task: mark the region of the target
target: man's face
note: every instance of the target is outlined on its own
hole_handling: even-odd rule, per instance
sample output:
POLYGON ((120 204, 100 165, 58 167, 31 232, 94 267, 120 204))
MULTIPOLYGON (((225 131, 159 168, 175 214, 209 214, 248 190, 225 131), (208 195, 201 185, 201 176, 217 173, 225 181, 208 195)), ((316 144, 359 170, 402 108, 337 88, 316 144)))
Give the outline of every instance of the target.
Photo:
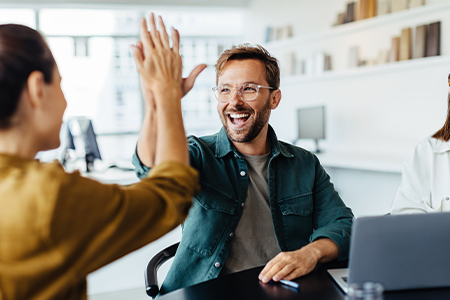
MULTIPOLYGON (((265 88, 261 88, 255 100, 246 102, 241 99, 236 89, 233 90, 230 100, 226 103, 218 102, 218 112, 225 130, 229 139, 234 142, 240 142, 242 143, 249 142, 259 135, 264 126, 267 126, 271 111, 270 98, 270 90, 265 88)), ((233 88, 236 88, 245 83, 251 83, 264 86, 267 86, 265 66, 258 60, 250 59, 244 60, 232 60, 227 62, 221 74, 218 79, 218 85, 227 85, 233 88)))

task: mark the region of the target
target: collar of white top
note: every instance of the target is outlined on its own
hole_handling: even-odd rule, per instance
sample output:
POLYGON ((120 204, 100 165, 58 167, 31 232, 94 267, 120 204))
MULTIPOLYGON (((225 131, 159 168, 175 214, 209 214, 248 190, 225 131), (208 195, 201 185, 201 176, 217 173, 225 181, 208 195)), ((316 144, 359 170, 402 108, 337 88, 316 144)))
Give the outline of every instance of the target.
POLYGON ((445 141, 439 139, 435 139, 433 150, 433 152, 438 153, 443 153, 447 151, 450 151, 450 141, 445 142, 445 141))

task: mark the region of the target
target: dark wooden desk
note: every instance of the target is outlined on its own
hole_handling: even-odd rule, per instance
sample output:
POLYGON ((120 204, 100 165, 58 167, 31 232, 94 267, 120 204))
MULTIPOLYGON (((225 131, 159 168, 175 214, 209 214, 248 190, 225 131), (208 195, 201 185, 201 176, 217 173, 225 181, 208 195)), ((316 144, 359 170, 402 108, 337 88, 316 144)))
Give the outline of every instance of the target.
MULTIPOLYGON (((334 282, 327 272, 328 268, 341 268, 346 267, 346 262, 333 262, 317 266, 314 271, 307 275, 295 280, 301 285, 300 291, 296 291, 288 287, 277 284, 263 284, 258 279, 258 275, 262 267, 255 268, 225 276, 196 285, 169 293, 158 298, 162 300, 269 300, 273 299, 282 300, 300 299, 307 300, 345 300, 346 296, 334 282)), ((384 300, 433 300, 450 299, 450 288, 440 289, 416 290, 396 292, 384 292, 384 300)))

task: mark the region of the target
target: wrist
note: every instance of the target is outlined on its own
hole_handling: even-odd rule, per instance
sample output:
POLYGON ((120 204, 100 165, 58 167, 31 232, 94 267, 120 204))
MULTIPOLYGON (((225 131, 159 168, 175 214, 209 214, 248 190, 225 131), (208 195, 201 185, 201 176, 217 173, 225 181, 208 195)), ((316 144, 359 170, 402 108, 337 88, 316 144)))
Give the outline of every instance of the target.
POLYGON ((167 88, 162 87, 158 87, 154 92, 155 100, 158 106, 161 105, 170 105, 175 104, 180 105, 180 101, 182 97, 182 93, 181 88, 177 88, 172 86, 167 88))

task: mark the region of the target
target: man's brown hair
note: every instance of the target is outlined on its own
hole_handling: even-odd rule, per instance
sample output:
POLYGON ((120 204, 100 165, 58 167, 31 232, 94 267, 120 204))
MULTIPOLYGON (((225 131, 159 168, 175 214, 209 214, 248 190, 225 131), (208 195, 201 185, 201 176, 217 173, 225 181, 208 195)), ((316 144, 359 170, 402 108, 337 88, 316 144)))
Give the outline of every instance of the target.
POLYGON ((216 72, 216 84, 218 83, 218 79, 223 70, 226 63, 231 60, 236 60, 255 59, 260 61, 264 64, 266 71, 266 80, 270 87, 278 89, 280 84, 280 71, 277 59, 271 55, 266 49, 259 45, 253 46, 247 43, 235 46, 230 49, 225 50, 220 56, 215 66, 216 72))

